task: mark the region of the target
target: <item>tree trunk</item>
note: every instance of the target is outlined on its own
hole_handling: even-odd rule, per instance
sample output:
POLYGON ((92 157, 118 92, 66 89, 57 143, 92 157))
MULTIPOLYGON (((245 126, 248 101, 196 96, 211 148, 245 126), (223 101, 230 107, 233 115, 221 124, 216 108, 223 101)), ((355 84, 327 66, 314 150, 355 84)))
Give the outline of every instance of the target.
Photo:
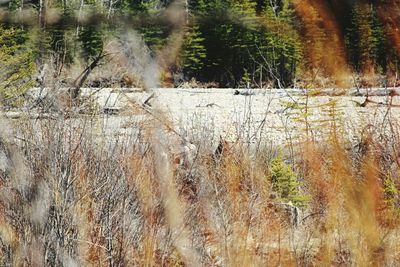
POLYGON ((80 94, 80 90, 82 86, 87 79, 90 74, 95 67, 97 67, 101 59, 103 59, 108 54, 103 54, 103 52, 100 52, 99 54, 88 67, 86 67, 84 71, 76 78, 73 84, 73 88, 70 91, 70 95, 72 99, 76 99, 79 95, 80 94))

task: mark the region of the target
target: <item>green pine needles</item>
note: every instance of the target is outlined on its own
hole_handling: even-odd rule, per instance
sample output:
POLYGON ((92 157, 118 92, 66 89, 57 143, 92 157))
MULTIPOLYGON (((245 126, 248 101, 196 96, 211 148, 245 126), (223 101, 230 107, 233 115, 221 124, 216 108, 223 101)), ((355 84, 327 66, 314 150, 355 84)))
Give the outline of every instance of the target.
POLYGON ((272 190, 278 194, 279 198, 286 202, 290 202, 294 205, 301 208, 306 206, 308 201, 308 197, 301 192, 301 188, 302 184, 299 180, 296 174, 293 170, 291 166, 285 163, 281 154, 272 160, 270 168, 270 177, 272 185, 272 190))
POLYGON ((21 100, 20 96, 21 96, 34 85, 33 75, 35 71, 34 55, 33 51, 29 45, 26 31, 20 29, 15 27, 7 27, 3 25, 0 25, 0 97, 2 104, 18 105, 21 100))

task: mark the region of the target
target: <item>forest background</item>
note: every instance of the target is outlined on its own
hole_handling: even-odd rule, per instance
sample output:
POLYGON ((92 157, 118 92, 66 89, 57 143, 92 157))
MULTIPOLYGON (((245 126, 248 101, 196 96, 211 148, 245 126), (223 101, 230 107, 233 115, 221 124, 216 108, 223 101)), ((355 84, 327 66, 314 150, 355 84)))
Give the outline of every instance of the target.
POLYGON ((299 88, 397 86, 400 50, 399 13, 399 1, 374 1, 260 0, 187 0, 183 1, 145 0, 2 0, 0 18, 0 66, 1 74, 0 91, 3 99, 13 98, 22 94, 29 88, 47 85, 44 77, 51 76, 61 85, 69 86, 75 82, 81 71, 91 64, 102 67, 101 75, 92 75, 81 84, 90 87, 142 87, 142 82, 136 74, 121 67, 121 63, 114 60, 110 47, 114 40, 133 32, 136 38, 141 38, 160 67, 160 84, 153 85, 159 87, 178 87, 185 83, 197 87, 292 87, 299 88))

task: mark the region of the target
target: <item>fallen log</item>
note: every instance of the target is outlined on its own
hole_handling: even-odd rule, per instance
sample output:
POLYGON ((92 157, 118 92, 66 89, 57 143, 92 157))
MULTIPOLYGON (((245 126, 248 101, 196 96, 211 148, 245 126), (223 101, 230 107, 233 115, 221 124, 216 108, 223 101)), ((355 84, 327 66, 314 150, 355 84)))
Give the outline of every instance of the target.
POLYGON ((390 87, 386 88, 365 88, 357 89, 353 88, 349 89, 319 89, 303 90, 299 89, 299 90, 303 95, 315 96, 347 96, 345 95, 352 96, 358 96, 362 97, 362 96, 366 97, 371 96, 400 96, 400 88, 396 87, 390 87))

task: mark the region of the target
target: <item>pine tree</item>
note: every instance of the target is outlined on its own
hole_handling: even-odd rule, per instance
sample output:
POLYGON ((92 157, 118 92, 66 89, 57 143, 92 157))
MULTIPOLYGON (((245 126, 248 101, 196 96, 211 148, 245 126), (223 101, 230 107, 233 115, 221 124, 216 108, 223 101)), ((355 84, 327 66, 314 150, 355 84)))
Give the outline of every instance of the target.
POLYGON ((387 41, 382 23, 381 23, 373 6, 364 4, 358 4, 354 6, 352 14, 351 25, 347 30, 346 39, 346 44, 348 48, 350 61, 358 72, 366 72, 371 70, 371 68, 378 69, 382 72, 386 72, 387 46, 387 41))
POLYGON ((3 104, 18 105, 21 99, 20 97, 30 88, 34 85, 33 76, 35 71, 34 54, 28 43, 28 36, 26 31, 13 27, 8 27, 1 24, 0 29, 0 97, 3 104))
POLYGON ((122 1, 117 1, 116 4, 117 12, 122 15, 127 15, 136 16, 144 14, 147 12, 151 5, 149 4, 154 1, 141 1, 133 0, 135 1, 129 0, 120 0, 122 1))
POLYGON ((190 77, 199 78, 198 76, 204 65, 204 61, 206 57, 206 50, 203 44, 204 39, 199 31, 198 25, 193 25, 187 33, 185 37, 185 41, 182 50, 183 71, 186 77, 190 77))
POLYGON ((155 52, 163 47, 166 42, 168 35, 167 30, 165 26, 161 24, 152 22, 153 21, 149 21, 143 25, 138 29, 142 36, 147 46, 154 52, 155 52))
POLYGON ((271 8, 267 6, 262 14, 257 15, 257 2, 250 0, 234 0, 228 1, 214 0, 201 7, 201 11, 195 12, 198 23, 198 29, 203 39, 202 44, 207 55, 204 61, 200 77, 207 81, 212 80, 216 81, 222 86, 238 86, 245 75, 252 81, 269 80, 279 81, 281 86, 288 86, 292 84, 296 71, 300 53, 298 38, 293 28, 290 24, 293 18, 289 1, 280 1, 279 17, 275 17, 270 11, 271 8))
POLYGON ((82 55, 84 59, 88 62, 94 58, 102 51, 103 47, 103 34, 99 26, 89 24, 84 26, 83 26, 80 32, 79 33, 79 40, 81 43, 82 51, 82 55))
POLYGON ((385 35, 384 27, 379 18, 375 9, 373 8, 371 11, 370 26, 371 24, 372 44, 371 42, 372 50, 372 57, 374 62, 378 67, 380 72, 385 73, 387 65, 387 56, 388 52, 387 49, 388 41, 385 35))
POLYGON ((301 207, 305 207, 308 199, 307 196, 301 194, 300 187, 302 184, 297 178, 295 173, 290 166, 286 164, 283 160, 282 155, 280 155, 272 160, 270 169, 271 175, 272 190, 279 194, 279 197, 283 200, 287 202, 292 202, 294 206, 301 207))
POLYGON ((199 16, 204 15, 207 10, 207 6, 206 2, 209 3, 209 1, 201 0, 190 0, 188 1, 189 7, 189 9, 192 16, 199 16))
POLYGON ((296 30, 293 26, 294 12, 293 8, 289 5, 289 1, 276 1, 276 6, 267 5, 264 9, 262 15, 262 24, 264 28, 262 30, 262 39, 259 51, 262 54, 260 59, 268 79, 273 80, 276 86, 292 86, 297 70, 297 65, 301 58, 301 46, 300 39, 296 30))

